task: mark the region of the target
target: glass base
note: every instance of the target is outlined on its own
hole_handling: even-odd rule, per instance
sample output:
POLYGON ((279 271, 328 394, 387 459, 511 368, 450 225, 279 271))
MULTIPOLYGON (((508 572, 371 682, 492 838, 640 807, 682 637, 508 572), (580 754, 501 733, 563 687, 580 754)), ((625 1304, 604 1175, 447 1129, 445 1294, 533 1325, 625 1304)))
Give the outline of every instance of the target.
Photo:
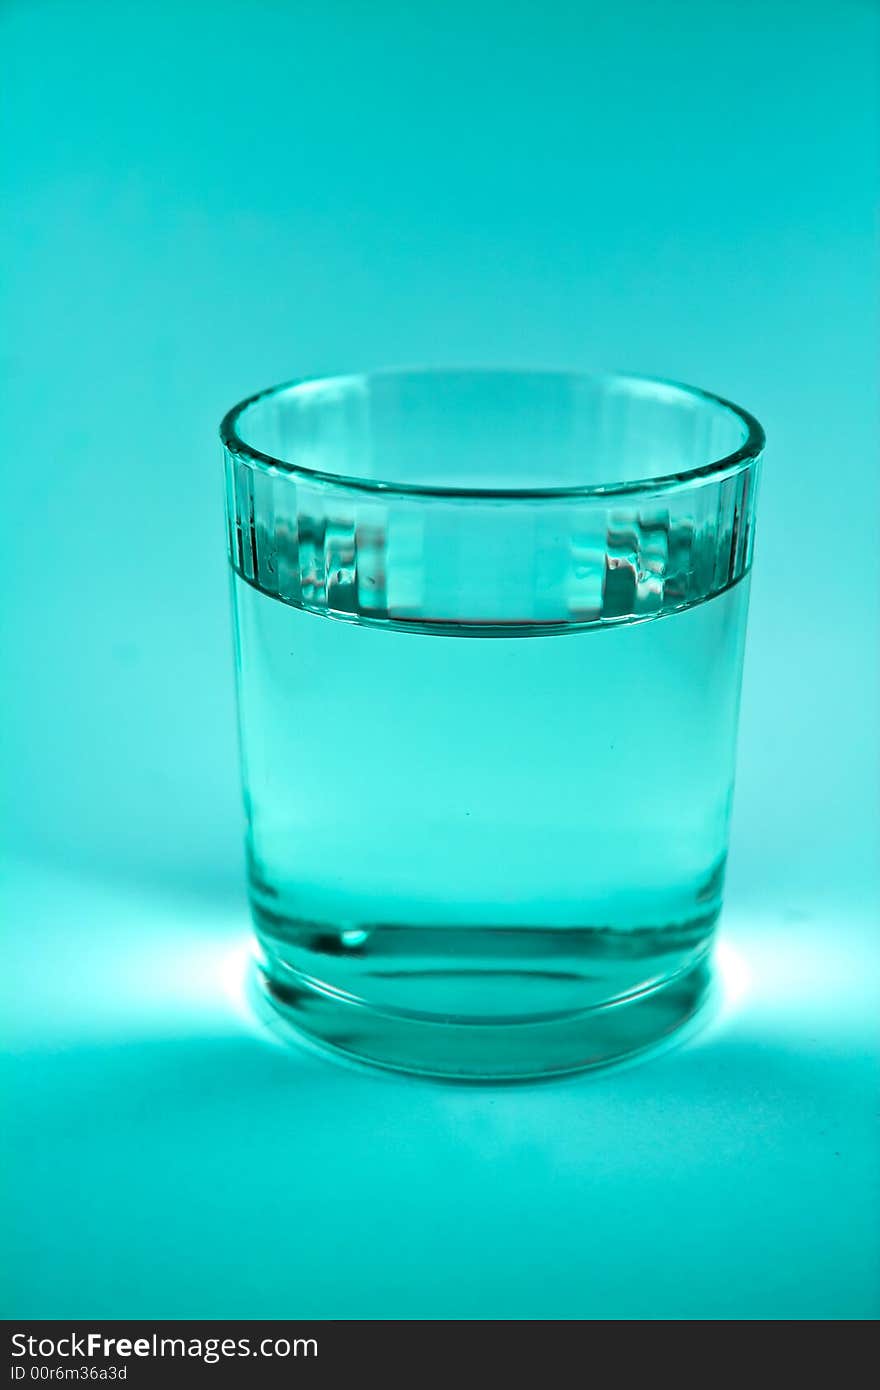
POLYGON ((264 955, 260 968, 262 996, 271 1006, 274 1018, 288 1025, 305 1040, 351 1060, 429 1077, 466 1081, 515 1081, 554 1076, 610 1065, 662 1044, 694 1017, 705 1000, 711 978, 708 943, 666 958, 667 973, 647 975, 648 983, 609 997, 607 977, 602 998, 597 998, 597 975, 585 972, 578 991, 568 978, 561 995, 569 1006, 551 1011, 545 1006, 560 984, 549 971, 496 972, 448 969, 394 974, 395 993, 424 1001, 439 984, 441 995, 465 1000, 477 990, 486 1001, 506 997, 523 1005, 540 1000, 544 1008, 481 1014, 419 1011, 359 997, 292 966, 278 938, 259 933, 264 955), (572 1007, 579 993, 584 1003, 572 1007))

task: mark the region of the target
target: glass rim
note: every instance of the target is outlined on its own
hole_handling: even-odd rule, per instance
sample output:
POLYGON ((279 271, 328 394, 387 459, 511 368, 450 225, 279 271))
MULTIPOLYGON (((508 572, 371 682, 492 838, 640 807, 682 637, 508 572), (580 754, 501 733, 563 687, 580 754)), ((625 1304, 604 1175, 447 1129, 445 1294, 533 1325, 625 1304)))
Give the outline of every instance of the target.
POLYGON ((263 389, 239 401, 223 416, 219 432, 224 447, 232 456, 262 469, 279 472, 346 491, 425 498, 518 501, 603 498, 641 493, 664 493, 742 472, 760 459, 766 443, 765 431, 755 416, 730 400, 699 387, 666 378, 632 372, 520 367, 466 366, 433 366, 429 367, 390 367, 361 372, 298 377, 263 389), (670 397, 703 403, 731 413, 746 430, 742 444, 732 452, 688 470, 606 483, 575 484, 551 487, 497 487, 407 483, 321 470, 268 454, 247 443, 239 432, 239 422, 246 411, 259 402, 293 393, 299 388, 369 381, 389 377, 455 375, 529 377, 552 376, 578 381, 619 385, 632 389, 659 388, 670 397))

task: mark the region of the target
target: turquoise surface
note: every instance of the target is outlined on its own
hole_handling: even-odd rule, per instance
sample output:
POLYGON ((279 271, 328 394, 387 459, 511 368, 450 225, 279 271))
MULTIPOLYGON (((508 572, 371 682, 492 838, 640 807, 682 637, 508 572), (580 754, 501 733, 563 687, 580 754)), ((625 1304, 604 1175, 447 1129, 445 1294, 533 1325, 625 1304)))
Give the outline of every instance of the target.
POLYGON ((880 1311, 877 876, 877 479, 875 187, 878 10, 870 4, 536 4, 118 5, 10 1, 0 11, 4 57, 3 224, 4 538, 3 752, 7 940, 4 1313, 10 1317, 872 1317, 880 1311), (700 383, 752 408, 770 438, 759 512, 718 1007, 700 1032, 655 1060, 595 1077, 520 1089, 456 1089, 365 1074, 277 1044, 253 1018, 241 986, 248 946, 217 420, 247 391, 300 373, 461 361, 632 369, 700 383))

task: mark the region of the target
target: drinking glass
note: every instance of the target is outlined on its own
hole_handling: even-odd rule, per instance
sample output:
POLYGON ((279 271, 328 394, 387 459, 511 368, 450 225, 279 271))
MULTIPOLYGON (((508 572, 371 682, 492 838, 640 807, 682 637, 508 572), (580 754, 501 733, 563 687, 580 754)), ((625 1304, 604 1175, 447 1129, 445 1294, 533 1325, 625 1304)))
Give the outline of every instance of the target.
POLYGON ((629 375, 489 370, 413 370, 300 381, 267 390, 237 405, 222 421, 249 887, 266 996, 301 1035, 363 1061, 435 1076, 509 1080, 604 1064, 655 1044, 694 1013, 704 997, 724 881, 762 428, 745 410, 699 389, 629 375))

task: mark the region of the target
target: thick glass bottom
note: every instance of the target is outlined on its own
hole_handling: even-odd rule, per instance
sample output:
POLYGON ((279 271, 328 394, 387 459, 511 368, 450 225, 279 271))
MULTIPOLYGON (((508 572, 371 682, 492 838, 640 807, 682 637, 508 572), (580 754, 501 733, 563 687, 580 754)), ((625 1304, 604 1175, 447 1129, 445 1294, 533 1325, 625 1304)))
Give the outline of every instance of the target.
POLYGON ((588 929, 562 932, 533 929, 377 927, 370 932, 338 931, 312 923, 280 922, 257 913, 258 933, 263 952, 261 971, 264 997, 278 1016, 309 1041, 360 1062, 431 1077, 475 1081, 513 1081, 552 1076, 608 1065, 658 1046, 698 1013, 710 983, 709 950, 715 921, 643 933, 588 929))

